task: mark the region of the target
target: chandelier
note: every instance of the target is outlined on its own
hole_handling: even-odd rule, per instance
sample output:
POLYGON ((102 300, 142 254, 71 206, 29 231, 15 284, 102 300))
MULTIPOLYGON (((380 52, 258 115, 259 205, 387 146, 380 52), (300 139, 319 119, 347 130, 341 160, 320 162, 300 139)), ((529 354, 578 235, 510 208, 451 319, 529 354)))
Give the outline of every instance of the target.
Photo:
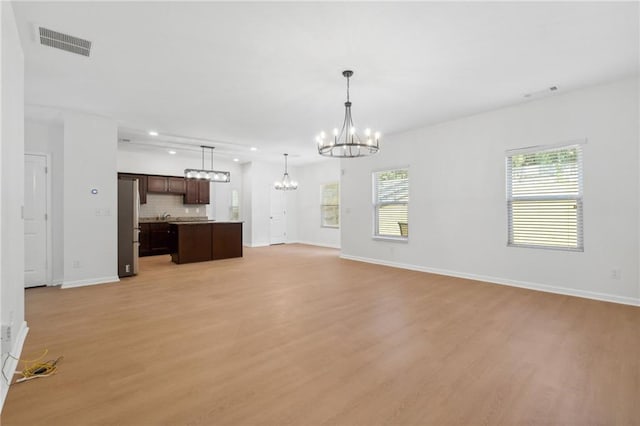
POLYGON ((347 100, 345 103, 345 116, 341 131, 334 127, 332 136, 329 136, 323 131, 316 136, 316 140, 319 154, 325 156, 346 158, 359 157, 377 153, 379 149, 380 132, 372 132, 369 128, 365 129, 363 137, 358 134, 352 120, 351 109, 351 104, 349 96, 349 80, 354 71, 346 70, 342 74, 347 80, 347 100))
POLYGON ((202 151, 202 169, 185 169, 184 172, 185 178, 190 179, 204 179, 209 180, 213 182, 217 182, 226 183, 230 182, 230 172, 226 171, 217 171, 213 170, 213 151, 215 147, 201 145, 202 151), (205 148, 210 149, 211 151, 211 169, 204 169, 204 155, 205 148))
POLYGON ((298 186, 298 183, 290 178, 287 169, 287 159, 288 155, 286 152, 284 155, 285 161, 285 165, 284 174, 282 180, 274 182, 274 188, 277 190, 296 190, 298 186))

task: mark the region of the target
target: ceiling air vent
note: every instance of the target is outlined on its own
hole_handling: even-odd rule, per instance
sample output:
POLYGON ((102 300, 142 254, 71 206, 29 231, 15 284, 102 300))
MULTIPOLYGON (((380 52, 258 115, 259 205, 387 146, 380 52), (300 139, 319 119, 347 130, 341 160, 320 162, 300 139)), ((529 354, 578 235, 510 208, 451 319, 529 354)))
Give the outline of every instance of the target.
POLYGON ((40 43, 43 45, 53 47, 73 53, 85 56, 90 56, 91 42, 80 38, 57 32, 43 27, 39 27, 39 33, 40 43))

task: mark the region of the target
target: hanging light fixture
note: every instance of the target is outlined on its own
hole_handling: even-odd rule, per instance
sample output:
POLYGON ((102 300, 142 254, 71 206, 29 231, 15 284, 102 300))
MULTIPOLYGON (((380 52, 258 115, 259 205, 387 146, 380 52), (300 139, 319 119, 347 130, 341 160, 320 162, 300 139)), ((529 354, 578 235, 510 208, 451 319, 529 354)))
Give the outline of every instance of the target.
POLYGON ((230 182, 230 172, 226 171, 217 171, 213 170, 213 151, 215 147, 201 145, 202 151, 202 169, 185 169, 184 172, 185 178, 190 179, 206 179, 215 182, 226 183, 230 182), (205 148, 210 149, 211 151, 211 168, 207 170, 204 168, 204 164, 205 148))
POLYGON ((296 190, 298 187, 298 183, 290 178, 287 168, 287 159, 288 155, 286 152, 284 155, 285 161, 285 165, 284 174, 282 180, 274 182, 274 188, 278 190, 296 190))
POLYGON ((318 147, 318 151, 320 155, 331 157, 351 158, 365 156, 377 153, 379 149, 380 132, 373 132, 368 128, 364 130, 364 136, 359 135, 353 123, 351 112, 351 104, 349 94, 349 79, 355 74, 350 70, 345 70, 342 74, 347 80, 347 100, 345 103, 345 116, 341 131, 334 127, 332 136, 328 136, 323 130, 315 139, 318 147))

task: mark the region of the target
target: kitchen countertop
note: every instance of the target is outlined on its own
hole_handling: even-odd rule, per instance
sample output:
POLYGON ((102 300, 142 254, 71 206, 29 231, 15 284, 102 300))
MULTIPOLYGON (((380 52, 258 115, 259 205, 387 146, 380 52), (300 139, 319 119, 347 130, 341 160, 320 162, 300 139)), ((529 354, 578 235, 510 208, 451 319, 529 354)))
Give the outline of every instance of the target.
POLYGON ((169 224, 182 225, 203 224, 210 224, 214 223, 218 224, 237 223, 244 223, 241 221, 227 221, 205 220, 197 220, 195 221, 169 221, 169 224))
POLYGON ((165 219, 160 218, 156 217, 139 217, 139 223, 157 223, 180 222, 201 222, 203 223, 208 221, 208 217, 169 217, 165 219))

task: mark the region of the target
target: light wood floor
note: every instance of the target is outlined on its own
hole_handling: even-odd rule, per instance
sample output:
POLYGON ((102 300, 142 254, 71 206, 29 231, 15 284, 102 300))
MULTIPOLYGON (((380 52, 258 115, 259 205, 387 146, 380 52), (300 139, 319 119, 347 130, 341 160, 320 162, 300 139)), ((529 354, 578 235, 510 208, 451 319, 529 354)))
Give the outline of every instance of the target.
POLYGON ((573 424, 640 424, 640 308, 625 306, 378 266, 339 259, 336 250, 299 245, 246 249, 244 258, 178 266, 170 263, 168 256, 141 259, 141 275, 119 283, 64 290, 50 287, 26 291, 27 320, 31 328, 22 357, 35 357, 47 347, 52 357, 65 355, 57 375, 11 386, 2 417, 2 425, 262 425, 573 424))

